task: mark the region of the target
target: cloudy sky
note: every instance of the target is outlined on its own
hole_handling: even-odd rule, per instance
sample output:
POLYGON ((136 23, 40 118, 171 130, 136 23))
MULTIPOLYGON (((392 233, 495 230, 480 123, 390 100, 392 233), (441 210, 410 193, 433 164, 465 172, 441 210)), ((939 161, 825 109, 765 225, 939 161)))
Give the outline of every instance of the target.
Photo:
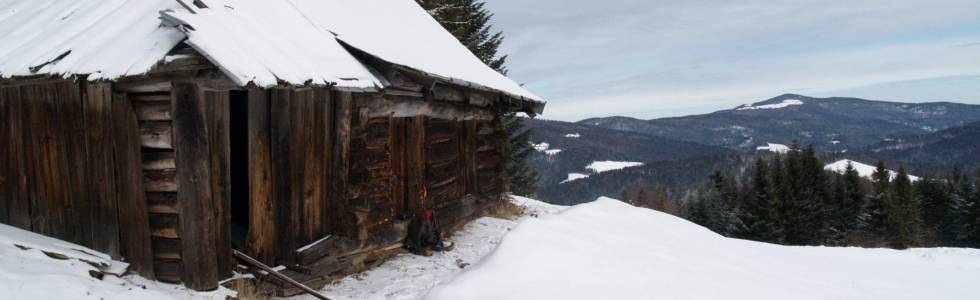
POLYGON ((704 113, 789 93, 817 96, 850 96, 899 101, 952 101, 980 104, 980 0, 886 0, 836 1, 780 0, 761 1, 633 0, 487 0, 487 7, 495 14, 493 25, 507 36, 500 51, 510 55, 508 75, 549 101, 544 118, 566 120, 618 115, 647 118, 704 113))

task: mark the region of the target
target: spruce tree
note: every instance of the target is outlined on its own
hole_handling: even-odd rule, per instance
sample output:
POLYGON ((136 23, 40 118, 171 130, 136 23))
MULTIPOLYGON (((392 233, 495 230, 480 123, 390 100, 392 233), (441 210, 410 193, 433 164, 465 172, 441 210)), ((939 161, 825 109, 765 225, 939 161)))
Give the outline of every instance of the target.
POLYGON ((785 176, 786 172, 783 163, 782 155, 775 154, 772 159, 772 164, 769 171, 769 180, 772 190, 771 196, 773 204, 772 215, 773 225, 773 233, 772 242, 781 243, 785 242, 785 232, 788 225, 785 219, 786 212, 785 203, 790 196, 790 185, 785 176))
POLYGON ((830 230, 828 238, 828 244, 833 245, 843 245, 850 226, 850 212, 847 211, 848 201, 848 197, 844 175, 836 174, 833 180, 833 190, 832 194, 833 202, 832 207, 829 208, 830 212, 830 230))
POLYGON ((915 196, 919 201, 923 225, 923 229, 930 238, 930 242, 940 245, 951 245, 955 239, 955 234, 952 234, 952 224, 950 216, 952 200, 949 192, 944 181, 931 178, 927 176, 917 182, 914 187, 915 192, 915 196))
POLYGON ((861 188, 861 176, 849 161, 843 174, 844 202, 842 207, 845 218, 843 225, 845 234, 849 233, 861 227, 861 217, 864 213, 865 204, 866 200, 861 188))
POLYGON ((917 243, 919 220, 918 206, 913 200, 911 183, 904 167, 900 167, 897 175, 892 186, 890 203, 885 205, 886 233, 891 246, 898 249, 904 249, 914 245, 917 243))
POLYGON ((774 209, 774 198, 772 194, 772 185, 769 180, 769 168, 766 162, 760 156, 756 161, 754 172, 751 181, 751 186, 746 203, 741 211, 741 219, 746 231, 744 237, 748 239, 760 241, 771 241, 775 240, 774 209))
POLYGON ((890 171, 886 169, 883 161, 877 161, 876 169, 872 175, 872 193, 869 198, 867 211, 868 217, 867 225, 870 233, 883 234, 886 227, 886 206, 890 204, 890 171))
MULTIPOLYGON (((484 1, 476 0, 417 0, 415 1, 440 23, 445 29, 451 33, 477 57, 486 64, 495 70, 506 75, 507 71, 505 65, 507 55, 499 55, 498 48, 503 40, 502 32, 494 31, 489 22, 493 15, 485 7, 484 1)), ((532 150, 530 144, 531 131, 523 126, 524 118, 515 113, 505 113, 500 120, 502 126, 508 134, 507 144, 504 148, 505 173, 511 192, 518 195, 531 196, 536 192, 540 176, 526 164, 532 150)))

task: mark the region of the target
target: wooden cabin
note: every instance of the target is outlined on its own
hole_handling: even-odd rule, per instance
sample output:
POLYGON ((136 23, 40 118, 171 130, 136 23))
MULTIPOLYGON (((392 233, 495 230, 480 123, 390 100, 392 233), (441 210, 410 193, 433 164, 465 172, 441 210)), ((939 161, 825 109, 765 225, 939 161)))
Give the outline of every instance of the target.
POLYGON ((212 290, 237 267, 231 251, 236 248, 267 264, 287 266, 284 273, 309 284, 323 285, 334 275, 356 271, 398 248, 405 235, 405 217, 421 209, 433 209, 442 228, 461 225, 501 199, 506 191, 501 152, 507 137, 499 117, 506 112, 542 113, 544 101, 485 65, 410 0, 276 0, 270 1, 114 0, 53 0, 44 2, 17 0, 0 22, 0 146, 0 222, 87 246, 128 262, 131 271, 166 282, 181 282, 196 290, 212 290))

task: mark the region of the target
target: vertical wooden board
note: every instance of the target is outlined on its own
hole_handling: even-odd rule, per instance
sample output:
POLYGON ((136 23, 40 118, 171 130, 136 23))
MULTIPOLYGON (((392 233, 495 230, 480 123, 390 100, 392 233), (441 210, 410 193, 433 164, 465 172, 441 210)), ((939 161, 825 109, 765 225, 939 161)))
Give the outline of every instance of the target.
POLYGON ((464 121, 465 131, 465 142, 466 146, 465 151, 466 189, 466 194, 476 194, 476 169, 478 141, 477 136, 477 122, 474 120, 464 121))
POLYGON ((81 245, 92 247, 93 232, 92 211, 97 208, 97 199, 90 198, 89 187, 86 181, 89 167, 87 153, 87 143, 86 139, 88 130, 84 104, 81 93, 81 84, 70 81, 61 81, 52 85, 59 101, 63 123, 62 134, 65 152, 65 178, 68 184, 63 209, 65 213, 65 218, 60 226, 66 227, 65 232, 70 238, 69 240, 81 245))
POLYGON ((248 254, 266 264, 274 264, 276 255, 277 227, 276 221, 277 207, 275 202, 273 184, 273 171, 270 136, 270 104, 267 90, 251 89, 248 92, 248 131, 249 155, 248 159, 249 183, 249 225, 248 254))
POLYGON ((119 229, 117 213, 117 204, 115 195, 114 164, 112 144, 111 93, 111 83, 94 83, 90 82, 86 84, 84 100, 86 126, 87 158, 89 166, 85 181, 88 191, 87 200, 91 201, 92 207, 90 214, 91 226, 87 230, 92 236, 92 248, 105 253, 115 258, 120 258, 119 239, 119 229))
POLYGON ((320 172, 322 175, 319 194, 320 220, 320 230, 321 234, 329 234, 333 233, 332 221, 329 212, 336 209, 332 200, 336 198, 331 193, 331 187, 334 171, 331 167, 333 152, 333 102, 330 89, 326 88, 319 88, 315 90, 314 98, 316 102, 317 130, 317 138, 321 139, 316 154, 319 160, 320 172))
POLYGON ((425 116, 417 116, 415 117, 406 118, 406 143, 405 168, 407 169, 406 176, 406 206, 409 211, 414 213, 419 210, 427 207, 427 194, 425 172, 425 150, 426 146, 425 131, 425 116))
POLYGON ((10 223, 8 207, 14 200, 14 188, 16 177, 16 171, 11 163, 16 157, 16 152, 11 149, 13 142, 11 139, 11 130, 13 118, 11 108, 14 102, 8 88, 0 88, 0 145, 6 145, 6 151, 0 151, 0 223, 8 224, 10 223))
POLYGON ((334 213, 334 218, 336 222, 333 227, 345 237, 357 237, 356 221, 349 211, 348 205, 349 197, 347 193, 347 185, 349 181, 350 161, 351 124, 353 115, 353 95, 349 92, 337 92, 335 96, 334 131, 335 136, 333 146, 334 151, 333 160, 333 166, 334 176, 332 188, 333 200, 338 209, 334 213))
POLYGON ((322 113, 326 111, 323 109, 326 100, 317 89, 307 91, 304 98, 307 103, 309 113, 309 134, 310 146, 307 152, 307 165, 304 189, 308 191, 304 208, 305 225, 308 240, 304 241, 304 245, 319 239, 325 235, 322 222, 325 202, 323 198, 324 190, 324 150, 325 138, 322 113))
POLYGON ((314 215, 319 211, 309 211, 313 205, 313 190, 318 180, 317 174, 313 174, 313 154, 314 146, 312 140, 313 121, 314 113, 312 103, 312 89, 293 89, 290 96, 290 128, 289 137, 291 145, 289 157, 292 190, 291 201, 290 228, 296 233, 289 250, 292 252, 313 241, 313 228, 319 217, 314 215))
POLYGON ((301 188, 292 185, 292 177, 296 171, 290 163, 290 151, 294 146, 290 137, 292 112, 290 107, 293 103, 290 98, 290 89, 277 88, 270 91, 270 109, 271 123, 270 127, 271 145, 271 156, 273 168, 273 182, 274 196, 277 214, 276 218, 277 238, 277 260, 283 262, 291 260, 298 233, 291 225, 293 214, 292 197, 294 188, 301 188))
POLYGON ((36 181, 31 185, 35 193, 32 205, 32 229, 36 232, 61 239, 70 240, 70 236, 65 232, 65 219, 68 193, 67 167, 64 148, 64 138, 62 132, 65 121, 59 120, 61 109, 58 97, 50 84, 40 84, 29 87, 33 90, 33 96, 31 100, 31 127, 33 132, 31 136, 33 151, 37 151, 37 156, 32 160, 33 168, 31 176, 36 181))
POLYGON ((182 246, 183 275, 185 284, 190 288, 196 290, 212 290, 217 287, 218 273, 216 246, 214 238, 216 232, 214 214, 216 208, 211 189, 210 154, 210 134, 208 130, 205 105, 200 90, 196 84, 188 82, 174 83, 172 94, 175 159, 177 167, 178 197, 182 246))
POLYGON ((16 87, 4 88, 8 104, 9 119, 5 119, 9 125, 9 166, 11 172, 10 176, 10 196, 7 200, 8 224, 27 230, 31 230, 30 207, 31 202, 28 184, 27 157, 24 148, 27 129, 24 124, 26 119, 25 103, 24 98, 21 94, 21 89, 16 87))
POLYGON ((112 140, 114 159, 117 212, 119 227, 119 241, 121 254, 130 265, 130 269, 145 277, 154 278, 153 259, 151 251, 151 240, 145 194, 143 184, 142 163, 138 123, 130 102, 125 93, 114 93, 111 100, 112 140))
POLYGON ((219 278, 226 278, 232 276, 233 263, 232 259, 230 230, 231 214, 230 191, 231 187, 230 160, 230 132, 229 91, 206 91, 204 100, 206 107, 206 118, 208 125, 208 133, 210 148, 210 186, 214 208, 212 212, 215 247, 219 278))
POLYGON ((399 118, 391 117, 389 123, 389 150, 390 162, 394 178, 393 179, 392 196, 396 212, 401 213, 409 211, 406 201, 406 156, 406 118, 399 118))

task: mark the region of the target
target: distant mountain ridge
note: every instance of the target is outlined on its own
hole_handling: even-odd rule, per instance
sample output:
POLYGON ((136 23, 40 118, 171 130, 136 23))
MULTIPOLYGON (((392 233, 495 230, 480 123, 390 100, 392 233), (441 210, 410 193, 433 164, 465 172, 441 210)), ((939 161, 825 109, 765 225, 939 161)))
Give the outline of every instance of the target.
POLYGON ((969 172, 980 166, 980 120, 961 126, 945 129, 934 133, 903 137, 871 145, 864 151, 865 155, 879 159, 909 164, 925 170, 940 171, 947 169, 952 165, 969 172))
POLYGON ((841 97, 817 98, 794 94, 786 94, 763 101, 707 114, 646 120, 624 117, 590 118, 576 123, 617 130, 634 132, 673 139, 723 147, 741 151, 750 151, 769 142, 787 144, 795 140, 803 144, 811 144, 820 149, 860 149, 887 140, 905 136, 926 134, 980 120, 980 105, 974 105, 945 102, 917 103, 902 103, 841 97))
POLYGON ((630 132, 613 130, 594 126, 550 120, 530 119, 525 124, 533 133, 530 141, 539 149, 530 158, 529 165, 541 175, 541 186, 556 184, 567 179, 568 173, 588 173, 586 166, 596 161, 616 161, 649 163, 658 161, 677 160, 705 156, 730 154, 735 152, 721 147, 700 144, 630 132))

